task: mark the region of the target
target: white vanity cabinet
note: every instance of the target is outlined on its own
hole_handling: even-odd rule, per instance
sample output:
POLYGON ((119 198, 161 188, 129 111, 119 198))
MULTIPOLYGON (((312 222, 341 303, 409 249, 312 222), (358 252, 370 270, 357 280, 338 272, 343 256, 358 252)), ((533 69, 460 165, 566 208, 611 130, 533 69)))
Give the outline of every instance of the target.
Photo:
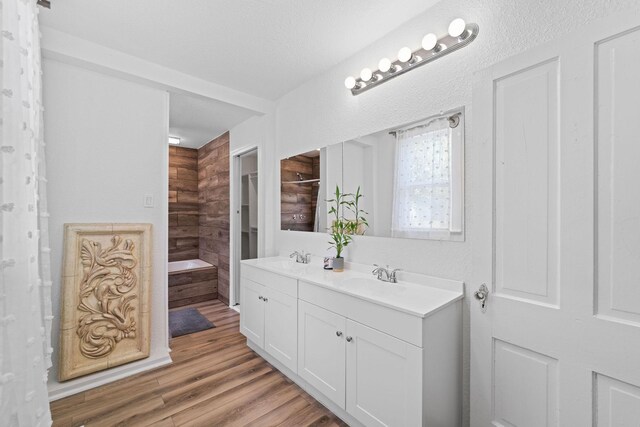
POLYGON ((421 413, 421 403, 419 399, 421 393, 422 349, 310 303, 299 300, 299 344, 298 375, 343 409, 366 425, 376 426, 397 425, 411 426, 420 425, 421 413))
POLYGON ((462 351, 462 283, 433 278, 423 279, 431 285, 381 283, 359 272, 325 273, 319 268, 289 265, 280 258, 243 261, 241 275, 241 331, 248 339, 248 345, 349 424, 353 426, 400 426, 455 427, 461 425, 462 351), (286 270, 282 275, 274 272, 280 269, 286 270))
POLYGON ((264 349, 282 363, 288 368, 295 372, 297 363, 297 299, 293 297, 267 287, 265 288, 264 341, 264 349))
POLYGON ((422 418, 422 349, 354 321, 347 320, 346 340, 346 404, 348 412, 367 426, 420 426, 422 418))
POLYGON ((243 335, 261 347, 264 348, 265 316, 265 308, 264 299, 265 287, 248 279, 242 278, 241 284, 242 288, 241 295, 241 305, 242 309, 240 330, 243 335))
POLYGON ((243 266, 241 277, 241 320, 240 331, 250 340, 268 353, 285 366, 295 372, 297 365, 297 280, 271 273, 263 272, 257 269, 243 266))
POLYGON ((345 391, 346 387, 345 376, 346 367, 345 348, 346 318, 337 314, 301 300, 299 304, 298 367, 298 375, 330 399, 342 409, 346 409, 345 400, 345 391))

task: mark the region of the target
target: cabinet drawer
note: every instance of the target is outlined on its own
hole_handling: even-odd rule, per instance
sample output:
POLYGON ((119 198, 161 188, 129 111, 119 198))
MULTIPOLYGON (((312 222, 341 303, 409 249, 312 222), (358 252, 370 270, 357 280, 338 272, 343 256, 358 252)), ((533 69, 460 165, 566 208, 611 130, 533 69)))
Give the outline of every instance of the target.
POLYGON ((299 284, 299 299, 306 301, 371 327, 419 347, 423 347, 423 319, 418 317, 345 294, 338 292, 301 280, 299 284))
POLYGON ((284 276, 248 265, 241 265, 241 277, 248 279, 285 294, 297 298, 298 294, 297 283, 297 279, 284 276))

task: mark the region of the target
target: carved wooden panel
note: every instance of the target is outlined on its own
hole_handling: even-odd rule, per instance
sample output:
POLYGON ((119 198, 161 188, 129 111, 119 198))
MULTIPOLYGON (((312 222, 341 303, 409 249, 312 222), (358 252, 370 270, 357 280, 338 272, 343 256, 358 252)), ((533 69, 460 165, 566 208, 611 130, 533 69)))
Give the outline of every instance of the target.
POLYGON ((150 294, 151 272, 151 224, 65 224, 65 235, 61 327, 61 348, 59 364, 59 380, 64 381, 150 356, 150 294))

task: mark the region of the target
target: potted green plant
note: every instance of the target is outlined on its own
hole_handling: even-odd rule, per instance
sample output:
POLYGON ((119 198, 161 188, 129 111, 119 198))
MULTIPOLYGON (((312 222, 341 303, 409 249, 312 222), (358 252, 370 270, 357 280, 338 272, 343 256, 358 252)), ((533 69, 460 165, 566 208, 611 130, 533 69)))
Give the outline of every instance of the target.
POLYGON ((364 197, 360 190, 362 190, 358 187, 355 194, 345 194, 344 207, 353 214, 353 219, 347 219, 347 225, 351 235, 364 235, 365 232, 369 225, 365 217, 368 213, 360 208, 360 200, 364 197))
POLYGON ((368 224, 364 216, 365 212, 359 208, 360 199, 363 197, 359 186, 355 195, 350 193, 342 193, 337 185, 336 186, 334 198, 326 201, 330 204, 329 214, 334 216, 330 229, 330 242, 331 247, 335 248, 336 255, 333 261, 333 271, 338 272, 344 271, 344 264, 343 251, 352 241, 352 236, 356 234, 364 234, 364 231, 368 224), (356 216, 352 219, 347 219, 344 215, 345 209, 356 216))

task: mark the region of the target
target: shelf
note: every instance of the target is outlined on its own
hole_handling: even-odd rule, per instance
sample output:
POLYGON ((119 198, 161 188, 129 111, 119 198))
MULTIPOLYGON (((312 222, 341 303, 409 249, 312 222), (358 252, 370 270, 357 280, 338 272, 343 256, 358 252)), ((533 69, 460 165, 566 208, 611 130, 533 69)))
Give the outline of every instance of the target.
POLYGON ((294 184, 319 183, 320 181, 320 179, 307 179, 309 180, 290 181, 284 181, 280 183, 282 184, 294 184))

